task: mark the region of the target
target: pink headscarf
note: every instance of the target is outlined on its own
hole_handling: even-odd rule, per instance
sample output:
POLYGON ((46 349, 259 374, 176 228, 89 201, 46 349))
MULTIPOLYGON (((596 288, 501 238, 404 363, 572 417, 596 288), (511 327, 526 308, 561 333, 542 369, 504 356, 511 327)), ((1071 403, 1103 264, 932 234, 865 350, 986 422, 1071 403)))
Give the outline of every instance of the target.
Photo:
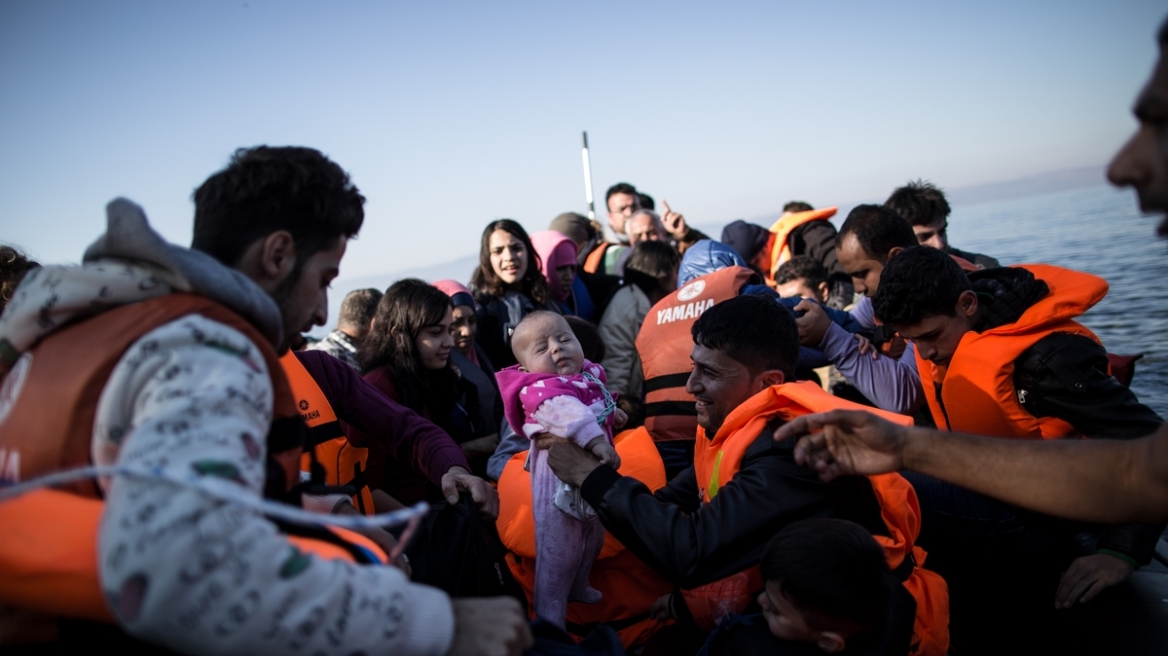
POLYGON ((561 289, 559 279, 556 273, 556 269, 562 266, 569 265, 575 266, 577 262, 577 248, 574 242, 559 232, 550 230, 532 233, 530 237, 534 248, 541 260, 541 270, 547 282, 551 296, 559 301, 566 301, 571 293, 571 289, 561 289))
MULTIPOLYGON (((449 296, 451 299, 452 306, 468 306, 473 310, 477 309, 472 295, 466 286, 452 279, 445 279, 432 282, 431 285, 449 296)), ((476 366, 480 366, 478 360, 477 351, 472 343, 470 353, 466 355, 476 366)))

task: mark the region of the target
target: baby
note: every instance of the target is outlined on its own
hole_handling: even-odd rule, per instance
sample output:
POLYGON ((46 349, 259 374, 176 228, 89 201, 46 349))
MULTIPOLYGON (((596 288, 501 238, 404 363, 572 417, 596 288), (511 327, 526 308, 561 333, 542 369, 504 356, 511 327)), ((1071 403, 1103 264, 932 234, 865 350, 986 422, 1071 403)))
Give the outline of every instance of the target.
MULTIPOLYGON (((503 397, 506 417, 515 431, 533 440, 545 432, 565 438, 592 452, 604 463, 617 467, 620 462, 612 443, 615 402, 604 386, 605 376, 603 368, 584 359, 582 348, 566 321, 559 314, 543 311, 530 313, 516 326, 510 344, 519 364, 496 373, 503 397)), ((547 452, 533 447, 529 452, 527 466, 531 475, 536 551, 534 603, 536 614, 564 628, 569 600, 596 604, 602 594, 588 585, 591 566, 603 546, 605 532, 594 511, 579 495, 579 490, 561 482, 547 465, 547 452)))

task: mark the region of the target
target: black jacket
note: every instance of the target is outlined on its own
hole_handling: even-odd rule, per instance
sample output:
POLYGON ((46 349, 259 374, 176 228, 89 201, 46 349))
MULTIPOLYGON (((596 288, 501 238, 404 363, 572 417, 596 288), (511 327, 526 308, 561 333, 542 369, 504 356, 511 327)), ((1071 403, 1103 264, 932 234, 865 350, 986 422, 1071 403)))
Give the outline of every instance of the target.
POLYGON ((822 483, 812 469, 794 463, 792 441, 776 444, 771 436, 782 421, 772 422, 747 449, 738 472, 711 502, 703 505, 692 465, 654 494, 638 480, 622 476, 604 464, 592 472, 580 487, 584 497, 596 510, 605 528, 633 553, 674 585, 688 589, 715 581, 758 564, 762 550, 768 540, 789 523, 809 518, 836 517, 852 520, 877 535, 890 535, 869 480, 862 477, 842 477, 830 483, 822 483))
MULTIPOLYGON (((1055 417, 1067 422, 1079 433, 1098 439, 1132 439, 1149 435, 1157 430, 1164 420, 1139 401, 1130 389, 1108 374, 1108 361, 1105 348, 1083 335, 1057 332, 1038 341, 1015 360, 1014 386, 1021 405, 1035 417, 1055 417)), ((1016 321, 1024 311, 1049 292, 1047 285, 1024 269, 1007 267, 970 273, 969 278, 986 310, 974 329, 980 332, 1016 321)), ((1123 553, 1142 565, 1149 562, 1165 523, 1116 526, 1105 531, 1097 548, 1123 553)))
POLYGON ((850 277, 838 262, 836 252, 837 230, 833 224, 825 220, 816 220, 804 224, 792 231, 788 237, 788 245, 794 255, 809 255, 820 262, 828 272, 830 292, 828 305, 837 309, 842 309, 852 303, 854 290, 850 277))

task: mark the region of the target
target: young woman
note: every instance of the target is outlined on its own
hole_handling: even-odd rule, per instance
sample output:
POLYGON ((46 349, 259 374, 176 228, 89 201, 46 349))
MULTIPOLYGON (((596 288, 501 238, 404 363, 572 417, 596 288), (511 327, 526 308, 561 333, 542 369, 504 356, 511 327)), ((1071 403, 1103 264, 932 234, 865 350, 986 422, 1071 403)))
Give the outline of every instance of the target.
MULTIPOLYGON (((462 379, 450 364, 453 341, 450 328, 453 320, 450 298, 440 290, 418 279, 406 279, 397 282, 388 289, 379 303, 359 356, 363 377, 391 399, 433 422, 451 436, 474 466, 472 455, 483 452, 480 458, 483 462, 493 450, 498 426, 480 426, 477 390, 462 379), (481 437, 489 437, 489 445, 477 443, 481 437)), ((369 463, 370 480, 397 500, 409 504, 423 499, 438 500, 442 498, 439 490, 393 454, 384 452, 376 453, 371 449, 369 463)))
POLYGON ((625 285, 614 295, 599 324, 599 331, 607 349, 602 363, 608 375, 608 391, 620 393, 619 404, 629 417, 629 426, 636 426, 640 424, 643 377, 641 362, 635 346, 635 341, 642 322, 652 306, 676 289, 678 268, 680 257, 674 248, 664 241, 643 241, 633 248, 625 264, 625 285))
POLYGON ((570 238, 554 230, 547 230, 531 234, 531 239, 536 252, 540 256, 541 270, 547 283, 551 299, 565 315, 576 316, 589 321, 593 321, 593 303, 586 288, 577 279, 577 246, 570 238))
MULTIPOLYGON (((453 280, 434 281, 433 286, 449 296, 452 307, 451 335, 453 340, 453 348, 450 354, 451 363, 456 373, 475 388, 478 398, 479 418, 476 433, 486 436, 494 437, 503 419, 503 409, 495 378, 495 370, 489 359, 476 342, 477 326, 476 305, 470 292, 464 285, 453 280)), ((493 440, 489 442, 480 438, 479 442, 468 442, 461 444, 468 457, 474 463, 491 454, 496 445, 493 440)), ((459 404, 469 408, 470 402, 459 404)))
POLYGON ((518 363, 511 350, 510 337, 516 325, 529 312, 541 309, 557 311, 549 302, 547 282, 540 270, 540 261, 525 230, 515 220, 501 219, 488 224, 481 237, 480 263, 473 274, 470 285, 479 306, 477 339, 492 364, 499 369, 518 363))

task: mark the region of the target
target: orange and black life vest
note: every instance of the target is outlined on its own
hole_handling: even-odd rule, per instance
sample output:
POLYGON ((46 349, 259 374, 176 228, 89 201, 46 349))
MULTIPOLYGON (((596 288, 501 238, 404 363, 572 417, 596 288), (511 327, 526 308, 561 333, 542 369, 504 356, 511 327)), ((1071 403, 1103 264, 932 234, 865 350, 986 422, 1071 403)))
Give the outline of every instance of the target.
POLYGON ((702 313, 720 302, 737 296, 741 288, 757 275, 746 267, 731 266, 694 279, 654 305, 644 319, 635 343, 644 370, 645 416, 644 424, 656 442, 693 440, 697 426, 694 396, 685 392, 685 386, 693 367, 690 356, 693 348, 692 325, 702 313))
POLYGON ((795 255, 790 246, 790 236, 798 228, 812 221, 822 220, 827 221, 837 213, 837 206, 820 209, 788 214, 782 216, 768 229, 774 236, 772 240, 768 240, 769 254, 768 266, 764 270, 767 274, 767 282, 773 286, 776 274, 779 267, 795 255))
POLYGON ((352 446, 345 435, 341 424, 322 390, 294 353, 290 351, 279 360, 288 379, 301 416, 308 427, 306 448, 311 447, 312 453, 305 453, 301 459, 301 471, 311 476, 313 461, 323 467, 324 483, 330 486, 351 486, 356 490, 352 497, 355 508, 367 515, 375 514, 371 493, 366 477, 368 449, 352 446))
MULTIPOLYGON (((901 425, 912 424, 909 417, 858 405, 831 395, 812 382, 796 382, 769 387, 750 398, 729 414, 712 440, 699 435, 695 445, 694 473, 705 504, 711 501, 734 477, 748 448, 754 443, 772 419, 790 420, 802 415, 839 409, 868 411, 901 425)), ((940 656, 948 650, 948 596, 946 584, 940 576, 922 568, 926 553, 914 544, 920 527, 920 512, 915 492, 907 481, 897 473, 868 477, 889 534, 873 536, 884 550, 889 567, 898 573, 917 604, 913 643, 917 647, 912 653, 917 655, 940 656)), ((741 611, 764 585, 756 566, 740 573, 692 590, 683 590, 683 595, 695 620, 712 628, 720 614, 741 611)))
POLYGON ((931 362, 922 359, 917 351, 917 366, 926 398, 936 425, 942 429, 990 436, 1029 439, 1053 439, 1077 434, 1069 423, 1054 417, 1037 418, 1024 408, 1014 386, 1014 363, 1028 348, 1052 333, 1071 333, 1085 336, 1098 343, 1099 339, 1086 327, 1073 320, 1100 301, 1108 292, 1108 283, 1097 276, 1049 265, 1022 265, 1049 286, 1050 292, 1024 312, 1017 321, 978 333, 971 330, 963 336, 947 368, 942 370, 931 362))
MULTIPOLYGON (((273 424, 267 440, 268 454, 282 466, 285 487, 296 485, 304 427, 274 348, 249 322, 214 301, 197 295, 177 293, 116 308, 52 333, 19 359, 0 385, 3 410, 0 419, 0 457, 8 465, 0 471, 11 483, 48 473, 89 466, 97 402, 113 369, 131 345, 151 331, 187 315, 198 314, 244 333, 257 351, 238 354, 258 371, 260 359, 265 363, 273 390, 273 424)), ((97 528, 103 506, 97 485, 87 481, 56 490, 39 490, 0 503, 0 524, 7 535, 0 543, 0 604, 57 617, 112 621, 97 575, 97 528)), ((355 535, 364 552, 379 553, 374 543, 355 535)), ((333 545, 324 545, 321 557, 339 557, 333 545)))
MULTIPOLYGON (((649 609, 655 600, 673 590, 671 585, 624 547, 610 534, 606 533, 603 547, 591 570, 590 584, 605 595, 598 604, 572 603, 568 605, 567 628, 574 634, 584 638, 596 624, 606 624, 614 628, 626 648, 643 642, 662 625, 648 616, 649 609)), ((535 532, 530 475, 524 468, 527 452, 513 455, 498 480, 499 514, 496 523, 500 539, 512 554, 506 559, 513 574, 533 604, 535 561, 535 532)), ((651 438, 644 427, 619 433, 614 439, 614 446, 621 459, 619 473, 636 479, 655 491, 666 484, 664 465, 651 438)))

